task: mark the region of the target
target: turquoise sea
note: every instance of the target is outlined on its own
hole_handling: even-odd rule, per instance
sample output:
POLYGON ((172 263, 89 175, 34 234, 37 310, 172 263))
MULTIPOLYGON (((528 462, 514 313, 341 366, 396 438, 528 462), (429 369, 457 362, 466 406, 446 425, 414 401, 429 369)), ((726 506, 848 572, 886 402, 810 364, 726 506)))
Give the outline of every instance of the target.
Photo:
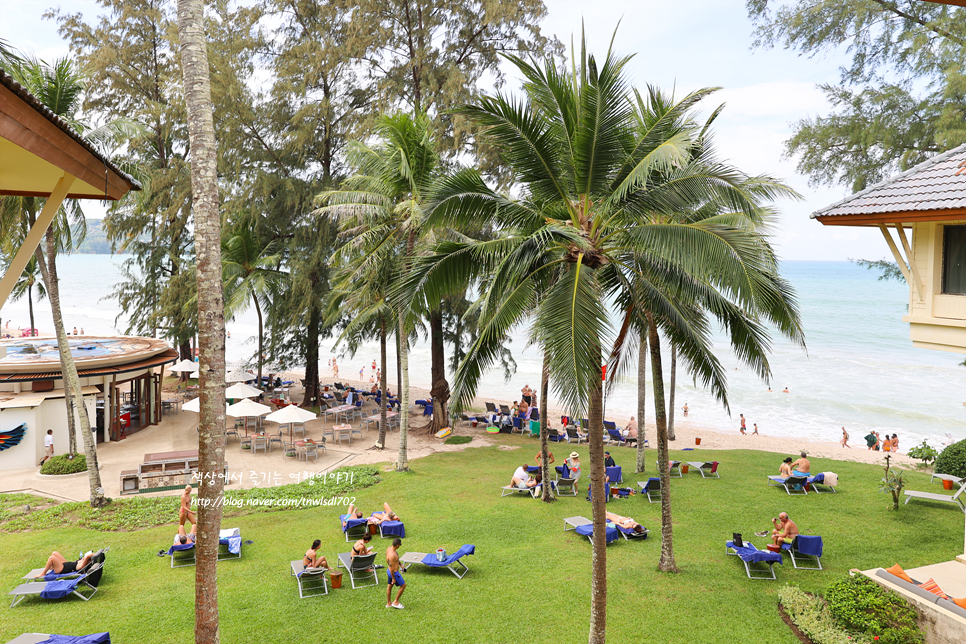
MULTIPOLYGON (((793 262, 784 263, 783 272, 797 290, 805 326, 807 351, 776 337, 771 358, 773 394, 753 373, 737 364, 721 335, 718 341, 720 358, 728 370, 731 415, 679 370, 677 408, 687 402, 695 425, 736 430, 739 412, 766 434, 838 441, 841 426, 846 426, 856 445, 870 429, 899 434, 903 452, 925 438, 938 445, 948 431, 958 439, 966 438, 965 367, 959 366, 963 355, 912 348, 907 325, 900 320, 906 311, 907 287, 902 283, 877 281, 877 275, 847 262, 793 262)), ((126 321, 114 300, 105 299, 120 278, 120 258, 104 255, 75 255, 58 259, 65 323, 85 330, 88 335, 120 333, 126 321)), ((511 342, 519 368, 508 384, 498 372, 489 373, 479 392, 495 402, 516 401, 524 384, 537 388, 541 363, 539 352, 525 346, 525 329, 511 342)), ((341 376, 356 379, 364 366, 366 381, 371 374, 370 364, 378 355, 378 344, 370 343, 355 357, 341 355, 328 340, 323 341, 321 373, 328 376, 327 359, 338 356, 341 376)), ((254 354, 254 335, 257 327, 253 311, 229 323, 228 360, 242 362, 254 354)), ((607 417, 618 421, 636 413, 636 377, 621 382, 606 401, 607 417)), ((423 340, 412 349, 410 379, 414 386, 429 387, 429 348, 423 340)), ((3 324, 28 327, 27 302, 23 300, 6 304, 0 313, 3 324)), ((37 325, 43 332, 52 330, 48 305, 35 302, 37 325)), ((394 367, 388 375, 394 380, 394 367)))

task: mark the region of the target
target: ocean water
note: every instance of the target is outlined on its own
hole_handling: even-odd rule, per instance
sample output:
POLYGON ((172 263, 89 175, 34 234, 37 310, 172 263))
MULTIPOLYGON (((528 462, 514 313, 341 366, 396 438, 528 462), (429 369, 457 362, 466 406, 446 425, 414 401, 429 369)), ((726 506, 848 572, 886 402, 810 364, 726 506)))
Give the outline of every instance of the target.
MULTIPOLYGON (((757 422, 761 433, 837 441, 844 425, 856 446, 870 429, 899 434, 902 452, 925 439, 937 446, 948 431, 958 439, 966 438, 965 371, 961 355, 913 348, 903 316, 906 310, 907 288, 903 283, 877 281, 876 274, 847 262, 796 262, 784 263, 783 272, 797 290, 806 334, 806 350, 775 336, 773 344, 771 389, 735 360, 723 335, 716 337, 717 354, 728 371, 730 413, 707 392, 695 386, 686 373, 679 368, 676 407, 689 404, 689 419, 699 426, 737 431, 739 413, 745 414, 749 429, 757 422)), ((105 299, 121 276, 119 266, 123 258, 104 255, 75 255, 58 259, 65 323, 91 334, 119 334, 126 326, 126 317, 114 300, 105 299)), ((518 400, 522 386, 538 387, 542 355, 533 347, 525 346, 526 328, 521 328, 511 344, 519 369, 507 383, 501 371, 488 373, 479 392, 497 403, 518 400)), ((330 375, 327 360, 338 357, 341 377, 357 379, 361 367, 366 381, 372 374, 370 363, 378 357, 378 343, 367 343, 355 357, 342 354, 332 338, 323 340, 321 374, 330 375)), ((257 324, 253 310, 228 323, 227 360, 245 362, 255 353, 257 324)), ((630 376, 618 383, 606 402, 607 419, 620 420, 636 414, 636 368, 630 376)), ((410 350, 410 384, 427 388, 430 384, 429 343, 423 338, 410 350)), ((3 324, 28 327, 27 302, 9 302, 0 312, 3 324)), ((37 325, 42 331, 51 332, 49 306, 43 301, 34 303, 37 325)), ((387 374, 394 389, 395 366, 387 374)), ((396 358, 390 345, 389 360, 393 366, 396 358)))

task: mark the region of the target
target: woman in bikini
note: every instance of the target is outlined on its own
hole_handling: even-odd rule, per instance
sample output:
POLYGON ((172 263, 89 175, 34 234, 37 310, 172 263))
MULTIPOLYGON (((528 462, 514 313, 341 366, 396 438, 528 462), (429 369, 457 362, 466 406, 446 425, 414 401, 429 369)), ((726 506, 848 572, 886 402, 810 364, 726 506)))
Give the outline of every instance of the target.
POLYGON ((303 558, 303 563, 306 568, 320 568, 328 570, 329 568, 326 558, 318 554, 317 551, 321 544, 319 539, 314 540, 310 549, 305 554, 303 558))
POLYGON ((58 574, 68 574, 78 572, 82 572, 90 562, 93 556, 93 551, 88 551, 80 560, 74 561, 67 561, 61 553, 54 551, 50 556, 42 572, 37 578, 43 578, 49 571, 58 574))

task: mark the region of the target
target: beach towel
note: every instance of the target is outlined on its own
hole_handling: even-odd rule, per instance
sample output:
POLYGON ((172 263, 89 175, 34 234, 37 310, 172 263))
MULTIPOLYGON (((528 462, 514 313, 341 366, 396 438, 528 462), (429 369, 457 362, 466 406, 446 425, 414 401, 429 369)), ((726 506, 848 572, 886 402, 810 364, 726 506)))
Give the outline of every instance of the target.
MULTIPOLYGON (((400 521, 383 521, 380 525, 382 530, 380 530, 382 537, 397 536, 401 538, 405 538, 405 532, 404 523, 400 521)), ((375 516, 375 512, 370 516, 375 516)))
MULTIPOLYGON (((228 546, 228 549, 231 554, 240 554, 241 538, 239 535, 232 534, 232 536, 223 538, 219 538, 219 544, 228 546)), ((167 551, 167 555, 171 556, 175 552, 189 550, 195 547, 195 543, 190 542, 185 544, 172 545, 167 551)), ((223 530, 221 534, 236 532, 238 530, 223 530)))
MULTIPOLYGON (((821 536, 807 536, 799 535, 796 539, 795 545, 799 553, 804 555, 820 557, 823 552, 823 541, 821 536)), ((783 544, 781 548, 791 550, 791 544, 783 544)))
POLYGON ((59 599, 67 596, 74 592, 81 578, 78 579, 53 581, 46 583, 45 587, 40 596, 45 599, 59 599))
POLYGON ((619 466, 613 466, 611 467, 606 467, 605 470, 606 475, 608 476, 611 483, 616 483, 621 481, 622 477, 622 468, 619 466))
POLYGON ((465 544, 455 552, 449 555, 442 561, 437 560, 435 553, 427 554, 422 561, 423 564, 434 567, 444 567, 452 564, 465 555, 475 554, 475 545, 465 544))
POLYGON ((832 472, 824 472, 822 474, 824 478, 824 484, 831 487, 836 487, 838 484, 838 478, 836 473, 832 472))
POLYGON ((52 572, 47 573, 43 578, 44 581, 48 582, 70 577, 75 577, 83 574, 83 571, 77 571, 70 573, 65 573, 59 574, 52 572))
POLYGON ((110 638, 109 633, 103 632, 89 635, 79 636, 75 636, 59 635, 53 634, 38 644, 110 644, 110 638))
POLYGON ((368 519, 364 518, 360 519, 354 518, 355 517, 350 518, 351 515, 339 515, 340 522, 345 521, 345 525, 342 526, 343 532, 362 524, 368 523, 368 519))
MULTIPOLYGON (((606 525, 606 543, 611 543, 619 538, 618 528, 615 524, 608 522, 606 525)), ((575 532, 580 535, 590 537, 593 532, 593 527, 592 523, 587 525, 579 526, 575 528, 575 532)))
POLYGON ((745 545, 740 547, 734 545, 733 541, 728 541, 726 544, 728 548, 733 548, 742 560, 749 563, 773 562, 782 563, 782 558, 780 553, 763 550, 758 550, 754 545, 749 542, 744 542, 745 545))
POLYGON ((642 538, 647 538, 647 532, 640 533, 636 533, 633 528, 625 528, 622 526, 615 524, 613 524, 621 533, 632 536, 642 538))

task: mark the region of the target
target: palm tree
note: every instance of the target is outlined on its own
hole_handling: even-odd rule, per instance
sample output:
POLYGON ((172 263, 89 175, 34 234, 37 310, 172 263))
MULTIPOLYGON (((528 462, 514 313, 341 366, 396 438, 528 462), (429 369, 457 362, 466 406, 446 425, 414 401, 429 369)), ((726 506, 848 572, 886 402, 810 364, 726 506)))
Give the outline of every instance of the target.
MULTIPOLYGON (((56 268, 56 255, 58 251, 72 248, 71 224, 75 230, 74 236, 81 240, 86 230, 84 216, 76 201, 67 201, 58 213, 53 224, 47 229, 45 238, 46 254, 38 247, 34 256, 44 281, 51 306, 64 379, 71 455, 75 449, 74 415, 79 419, 87 462, 91 504, 94 508, 106 505, 109 501, 104 495, 97 463, 96 446, 90 428, 90 421, 83 403, 79 380, 62 319, 56 268)), ((91 143, 104 151, 138 129, 135 125, 125 120, 117 120, 92 130, 77 118, 86 84, 83 75, 69 57, 59 58, 51 65, 30 55, 14 59, 8 57, 7 63, 14 78, 55 114, 91 143)), ((0 205, 0 215, 5 230, 12 230, 16 225, 23 230, 32 226, 41 206, 39 199, 32 197, 5 197, 0 205)))
MULTIPOLYGON (((594 537, 591 589, 590 644, 605 642, 606 572, 601 361, 613 335, 604 302, 614 301, 623 309, 657 311, 650 326, 660 325, 681 348, 681 357, 698 380, 727 402, 725 372, 711 351, 708 327, 694 301, 720 308, 745 306, 778 317, 794 316, 761 254, 760 232, 740 212, 756 210, 760 195, 747 191, 747 176, 693 158, 696 131, 685 116, 710 90, 693 92, 653 122, 639 119, 623 71, 629 59, 609 54, 600 65, 583 48, 568 75, 548 60, 542 66, 509 56, 525 79, 521 101, 496 93, 461 111, 488 133, 517 182, 519 198, 503 196, 487 186, 477 171, 465 170, 443 181, 434 203, 429 225, 476 227, 491 224, 506 234, 488 241, 459 240, 440 243, 433 255, 421 258, 406 284, 406 292, 421 291, 430 302, 458 284, 486 275, 480 303, 482 331, 456 374, 454 392, 457 404, 471 397, 482 373, 494 360, 496 350, 512 328, 529 318, 550 365, 553 390, 569 409, 589 414, 594 537), (740 214, 690 222, 680 222, 664 214, 708 199, 717 194, 740 214), (658 191, 651 185, 674 172, 675 182, 663 181, 658 191)), ((748 318, 730 316, 727 323, 754 339, 748 318)), ((767 360, 756 366, 767 372, 767 360)), ((783 327, 796 327, 797 317, 783 327)))
POLYGON ((217 571, 218 537, 222 515, 221 497, 223 490, 225 411, 225 340, 224 295, 221 254, 221 227, 217 165, 217 144, 215 136, 204 15, 203 0, 179 0, 177 25, 180 41, 186 111, 191 157, 192 209, 194 218, 197 284, 199 353, 200 368, 199 469, 202 477, 199 485, 197 559, 195 585, 195 641, 199 644, 216 644, 220 641, 219 626, 217 571))
POLYGON ((268 298, 273 286, 284 278, 284 273, 277 268, 282 260, 278 242, 264 242, 248 221, 233 230, 229 230, 223 239, 221 252, 223 277, 225 285, 225 315, 231 318, 244 312, 251 304, 255 309, 258 321, 257 382, 261 384, 264 358, 264 327, 262 307, 269 304, 268 298))
POLYGON ((31 257, 26 266, 23 273, 11 292, 11 301, 17 301, 26 295, 28 305, 30 328, 32 329, 36 328, 35 324, 33 304, 33 291, 36 286, 38 297, 41 299, 46 297, 46 291, 39 271, 36 257, 31 257))
MULTIPOLYGON (((388 256, 397 258, 392 274, 403 276, 409 273, 423 229, 428 198, 439 177, 441 169, 429 119, 425 114, 400 113, 380 118, 374 133, 381 143, 373 146, 356 143, 349 147, 349 160, 358 171, 345 182, 344 189, 322 193, 318 199, 320 206, 316 213, 333 216, 343 222, 343 235, 352 237, 345 253, 356 252, 359 259, 354 272, 362 278, 381 279, 382 272, 373 268, 388 256)), ((408 316, 414 308, 394 306, 400 363, 400 450, 396 468, 403 472, 408 469, 407 443, 409 386, 408 381, 408 334, 414 323, 408 316)))

